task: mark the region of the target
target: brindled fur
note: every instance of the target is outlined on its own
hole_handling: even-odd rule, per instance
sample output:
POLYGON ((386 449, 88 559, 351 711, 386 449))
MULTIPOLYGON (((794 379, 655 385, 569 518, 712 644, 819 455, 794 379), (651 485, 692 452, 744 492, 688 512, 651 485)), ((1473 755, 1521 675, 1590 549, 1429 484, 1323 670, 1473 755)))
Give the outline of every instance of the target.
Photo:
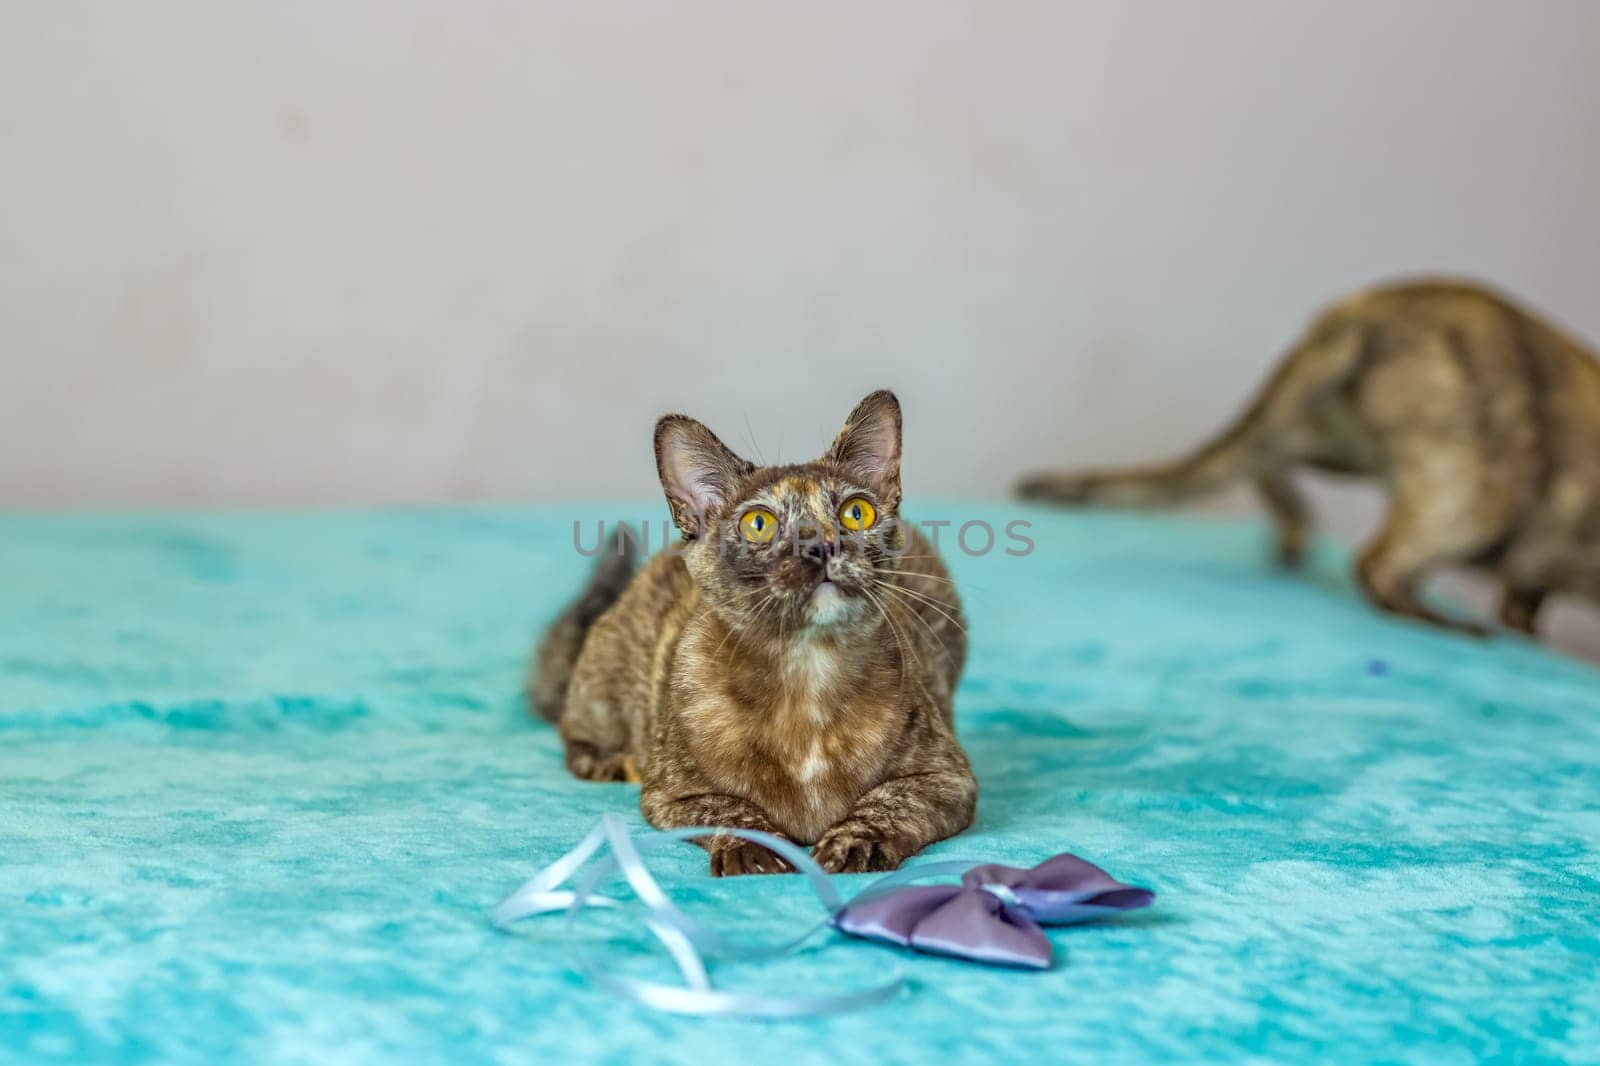
MULTIPOLYGON (((538 653, 532 702, 558 725, 572 774, 592 781, 640 780, 642 813, 655 827, 726 826, 766 830, 811 847, 827 871, 891 870, 916 851, 971 824, 977 785, 953 729, 952 698, 967 650, 963 614, 953 582, 931 544, 899 517, 901 417, 895 396, 879 391, 860 403, 826 455, 812 463, 760 468, 734 455, 708 428, 680 415, 662 419, 655 434, 658 471, 684 545, 649 559, 596 620, 589 616, 617 587, 621 569, 604 562, 590 591, 555 624, 538 653), (856 496, 870 500, 879 520, 865 532, 846 534, 836 517, 842 504, 856 496), (765 545, 740 535, 740 517, 757 506, 778 517, 777 534, 765 545)), ((721 835, 705 839, 714 875, 777 872, 790 867, 769 850, 721 835)))
POLYGON ((539 646, 527 689, 529 704, 540 717, 553 724, 559 722, 574 668, 585 640, 594 623, 620 598, 632 580, 637 567, 637 552, 633 537, 618 529, 605 545, 598 563, 582 593, 550 626, 539 646))
POLYGON ((1482 628, 1443 617, 1420 601, 1419 585, 1429 571, 1446 564, 1465 564, 1492 570, 1503 579, 1502 622, 1532 634, 1544 598, 1559 591, 1600 598, 1600 362, 1577 341, 1505 296, 1470 283, 1425 279, 1380 287, 1341 301, 1318 316, 1241 418, 1203 448, 1174 462, 1117 472, 1048 471, 1025 479, 1018 488, 1022 497, 1065 504, 1149 505, 1178 501, 1244 478, 1252 481, 1276 520, 1279 558, 1290 566, 1301 561, 1311 516, 1290 475, 1297 466, 1382 479, 1390 505, 1382 528, 1358 558, 1358 580, 1370 600, 1383 609, 1451 628, 1481 633, 1482 628))

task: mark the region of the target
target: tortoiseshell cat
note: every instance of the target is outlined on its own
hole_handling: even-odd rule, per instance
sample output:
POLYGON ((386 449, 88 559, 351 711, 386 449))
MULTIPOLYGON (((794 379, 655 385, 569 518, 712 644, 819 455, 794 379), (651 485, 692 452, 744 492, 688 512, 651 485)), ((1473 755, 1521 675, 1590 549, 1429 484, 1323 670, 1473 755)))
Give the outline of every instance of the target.
MULTIPOLYGON (((530 695, 536 711, 559 727, 571 773, 591 781, 640 780, 643 816, 656 827, 720 826, 766 830, 809 846, 822 868, 836 872, 891 870, 922 847, 963 830, 973 819, 977 785, 952 727, 952 696, 966 653, 961 607, 951 580, 931 544, 900 518, 901 414, 894 394, 880 390, 859 403, 825 457, 800 465, 759 468, 735 455, 704 425, 680 415, 661 418, 654 435, 658 473, 684 546, 649 559, 635 575, 627 554, 604 559, 584 595, 555 623, 539 649, 530 695)), ((728 837, 703 839, 714 875, 779 872, 791 867, 769 850, 728 837)))
POLYGON ((1216 489, 1236 479, 1251 478, 1278 522, 1279 555, 1286 564, 1298 563, 1307 537, 1309 514, 1289 475, 1296 466, 1384 479, 1391 505, 1381 531, 1359 558, 1358 579, 1372 602, 1384 609, 1450 628, 1479 632, 1481 628, 1441 616, 1419 600, 1418 585, 1430 569, 1453 562, 1493 570, 1503 579, 1502 622, 1530 634, 1547 594, 1565 592, 1600 598, 1600 363, 1581 345, 1528 310, 1489 290, 1466 282, 1411 281, 1380 287, 1335 304, 1317 318, 1240 420, 1193 454, 1170 463, 1113 473, 1047 472, 1023 481, 1022 496, 1056 503, 1134 505, 1169 502, 1216 489))

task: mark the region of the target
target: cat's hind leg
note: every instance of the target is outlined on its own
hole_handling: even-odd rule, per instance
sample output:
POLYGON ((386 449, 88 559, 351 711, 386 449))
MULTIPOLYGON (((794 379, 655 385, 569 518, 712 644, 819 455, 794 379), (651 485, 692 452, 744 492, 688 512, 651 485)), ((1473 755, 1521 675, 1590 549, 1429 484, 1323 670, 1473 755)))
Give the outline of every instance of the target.
POLYGON ((1537 636, 1537 616, 1547 597, 1549 591, 1544 588, 1531 588, 1508 585, 1503 594, 1500 605, 1500 620, 1508 629, 1530 636, 1537 636))
POLYGON ((570 772, 581 779, 604 782, 638 781, 638 774, 631 748, 628 721, 618 701, 627 697, 626 686, 617 686, 607 677, 601 661, 585 657, 578 664, 558 726, 565 749, 565 763, 570 772))
POLYGON ((1368 598, 1382 609, 1451 630, 1482 636, 1488 628, 1449 617, 1426 605, 1420 598, 1420 585, 1428 573, 1439 566, 1466 562, 1482 555, 1503 538, 1514 517, 1514 502, 1508 495, 1484 489, 1485 459, 1478 444, 1453 438, 1421 435, 1412 440, 1397 442, 1392 464, 1390 509, 1377 536, 1362 553, 1357 564, 1357 578, 1368 598))
POLYGON ((580 779, 599 782, 626 782, 637 783, 640 779, 638 769, 632 756, 625 752, 605 752, 586 741, 568 740, 565 744, 565 762, 569 772, 580 779))
POLYGON ((602 782, 638 781, 639 777, 634 758, 628 750, 626 732, 611 728, 597 715, 572 714, 570 709, 559 727, 565 750, 565 763, 569 771, 580 779, 602 782))
POLYGON ((1420 586, 1427 573, 1436 566, 1452 561, 1461 554, 1431 539, 1426 530, 1417 528, 1414 515, 1392 513, 1378 536, 1359 557, 1356 576, 1368 599, 1380 609, 1442 628, 1475 636, 1485 636, 1488 631, 1485 626, 1449 617, 1428 606, 1420 597, 1420 586))
POLYGON ((1274 522, 1276 559, 1285 568, 1299 568, 1303 563, 1311 528, 1311 512, 1303 494, 1294 483, 1290 469, 1286 466, 1261 471, 1255 474, 1254 483, 1274 522))

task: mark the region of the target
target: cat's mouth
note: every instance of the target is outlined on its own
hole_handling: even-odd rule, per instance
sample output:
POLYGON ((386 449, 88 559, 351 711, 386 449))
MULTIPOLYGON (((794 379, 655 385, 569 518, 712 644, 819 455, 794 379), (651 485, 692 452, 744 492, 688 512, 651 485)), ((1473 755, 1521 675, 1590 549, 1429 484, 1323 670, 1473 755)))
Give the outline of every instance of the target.
POLYGON ((840 621, 854 613, 855 609, 854 596, 841 585, 828 577, 823 577, 814 588, 808 601, 808 613, 812 624, 825 625, 840 621))

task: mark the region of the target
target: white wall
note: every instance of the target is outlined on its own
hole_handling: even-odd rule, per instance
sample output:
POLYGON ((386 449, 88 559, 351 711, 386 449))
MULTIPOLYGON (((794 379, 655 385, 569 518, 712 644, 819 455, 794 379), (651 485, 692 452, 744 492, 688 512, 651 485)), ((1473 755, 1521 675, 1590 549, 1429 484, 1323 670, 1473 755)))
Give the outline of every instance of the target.
POLYGON ((0 4, 0 505, 300 503, 654 493, 649 427, 664 409, 685 409, 769 460, 814 455, 860 393, 889 384, 907 405, 909 492, 993 494, 1040 461, 1145 459, 1192 443, 1230 415, 1314 307, 1349 288, 1402 271, 1443 269, 1496 278, 1591 339, 1600 336, 1600 2, 1438 0, 1127 2, 514 2, 510 0, 303 0, 287 2, 9 0, 0 4))

